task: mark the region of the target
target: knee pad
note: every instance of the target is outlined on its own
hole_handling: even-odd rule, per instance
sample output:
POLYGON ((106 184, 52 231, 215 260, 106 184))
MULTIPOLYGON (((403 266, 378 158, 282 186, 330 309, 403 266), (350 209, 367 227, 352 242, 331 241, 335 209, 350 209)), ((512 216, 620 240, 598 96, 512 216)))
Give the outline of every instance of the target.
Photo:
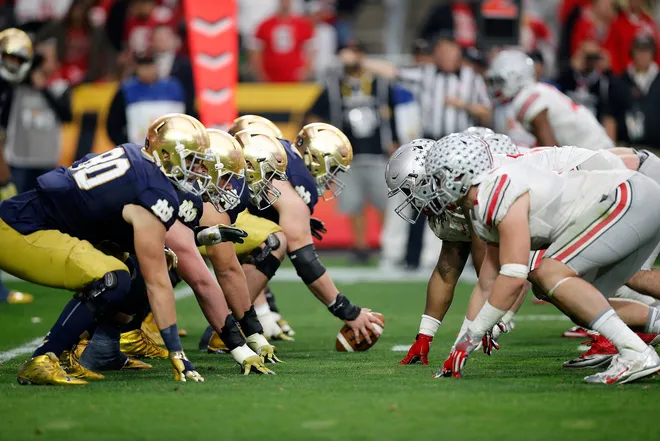
POLYGON ((225 323, 223 327, 218 333, 218 334, 227 347, 229 351, 230 351, 245 344, 245 339, 242 334, 235 319, 232 314, 229 314, 226 319, 225 323))
POLYGON ((263 273, 270 281, 275 274, 281 263, 279 259, 271 253, 269 253, 264 256, 254 257, 253 260, 253 264, 255 265, 256 269, 263 273))
POLYGON ((121 304, 130 293, 131 281, 131 275, 125 271, 115 271, 107 273, 100 279, 88 285, 74 296, 83 303, 98 316, 108 315, 117 312, 121 304))
POLYGON ((310 244, 288 254, 290 259, 296 270, 297 275, 301 278, 303 282, 307 285, 311 284, 325 274, 326 269, 320 261, 314 245, 310 244))

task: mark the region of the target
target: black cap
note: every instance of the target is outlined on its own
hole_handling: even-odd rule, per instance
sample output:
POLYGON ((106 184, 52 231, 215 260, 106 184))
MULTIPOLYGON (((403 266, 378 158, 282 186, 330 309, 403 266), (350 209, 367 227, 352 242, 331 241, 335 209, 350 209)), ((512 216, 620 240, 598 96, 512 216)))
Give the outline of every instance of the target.
POLYGON ((416 39, 413 43, 413 47, 412 49, 413 55, 426 55, 430 54, 430 47, 429 42, 425 39, 416 39))
POLYGON ((648 34, 639 34, 633 41, 631 48, 632 50, 639 49, 643 49, 656 50, 656 44, 655 40, 652 35, 648 34))
POLYGON ((447 41, 456 42, 456 39, 452 30, 450 29, 443 29, 433 35, 431 42, 431 47, 435 47, 439 42, 443 41, 447 41))

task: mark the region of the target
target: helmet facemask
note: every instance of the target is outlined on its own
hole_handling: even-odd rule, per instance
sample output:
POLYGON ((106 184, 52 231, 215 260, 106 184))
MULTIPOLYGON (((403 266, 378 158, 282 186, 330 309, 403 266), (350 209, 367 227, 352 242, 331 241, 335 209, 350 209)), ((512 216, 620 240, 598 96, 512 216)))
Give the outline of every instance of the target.
MULTIPOLYGON (((287 180, 286 174, 281 172, 274 167, 265 159, 259 159, 258 165, 260 177, 247 184, 250 194, 251 202, 260 209, 263 210, 273 205, 282 194, 272 183, 273 180, 287 180)), ((250 170, 252 163, 248 161, 248 176, 258 174, 250 170)))
POLYGON ((397 188, 393 189, 388 192, 388 198, 392 197, 401 192, 406 196, 405 200, 395 208, 395 212, 403 219, 412 224, 416 222, 420 215, 429 210, 434 214, 437 214, 433 202, 433 197, 437 194, 437 190, 435 180, 430 176, 408 175, 397 188), (412 211, 412 216, 408 216, 409 206, 412 211))
POLYGON ((170 180, 181 190, 198 196, 202 196, 210 182, 210 177, 202 162, 212 160, 208 155, 202 152, 194 151, 185 148, 184 144, 176 144, 175 149, 175 153, 178 157, 173 160, 166 151, 162 151, 160 155, 153 155, 157 165, 161 166, 170 180), (157 156, 162 156, 162 159, 157 156))
POLYGON ((216 162, 215 166, 218 173, 216 183, 211 180, 207 188, 207 195, 210 202, 218 212, 222 213, 235 208, 240 204, 242 195, 245 189, 245 178, 244 174, 239 174, 232 171, 221 171, 224 167, 221 162, 216 162))
POLYGON ((308 168, 314 177, 318 194, 325 200, 331 200, 338 196, 345 187, 345 183, 338 177, 339 173, 349 173, 350 167, 342 164, 332 155, 328 153, 323 155, 313 154, 308 151, 305 154, 305 161, 308 168), (326 191, 330 191, 331 195, 326 197, 326 191))

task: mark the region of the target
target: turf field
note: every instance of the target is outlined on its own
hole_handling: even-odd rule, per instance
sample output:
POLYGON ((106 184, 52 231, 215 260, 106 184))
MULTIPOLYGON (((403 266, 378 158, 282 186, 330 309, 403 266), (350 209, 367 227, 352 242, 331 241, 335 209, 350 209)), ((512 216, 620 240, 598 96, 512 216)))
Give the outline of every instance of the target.
MULTIPOLYGON (((513 333, 500 338, 502 349, 491 358, 476 353, 469 361, 464 380, 430 378, 444 358, 460 324, 470 286, 464 284, 435 341, 431 356, 432 366, 397 366, 404 353, 392 351, 393 346, 411 344, 424 305, 425 287, 423 283, 380 283, 340 284, 341 290, 357 303, 383 313, 387 320, 384 336, 370 352, 349 354, 334 352, 334 339, 340 324, 298 283, 274 283, 279 306, 297 332, 296 343, 279 343, 278 354, 287 363, 275 366, 278 376, 241 376, 228 357, 197 352, 198 338, 206 324, 192 296, 178 301, 179 322, 191 335, 183 340, 187 353, 207 382, 203 384, 174 384, 167 360, 155 361, 153 371, 108 374, 105 380, 81 387, 20 387, 15 381, 16 370, 27 355, 21 355, 0 365, 0 440, 222 440, 423 440, 427 439, 466 440, 659 440, 660 428, 653 415, 660 411, 660 377, 625 386, 587 386, 581 381, 586 371, 562 371, 561 362, 577 355, 578 341, 558 337, 570 324, 551 316, 558 314, 551 306, 526 303, 513 333)), ((68 297, 66 293, 17 284, 38 296, 32 305, 0 305, 0 360, 12 349, 43 335, 68 297)))

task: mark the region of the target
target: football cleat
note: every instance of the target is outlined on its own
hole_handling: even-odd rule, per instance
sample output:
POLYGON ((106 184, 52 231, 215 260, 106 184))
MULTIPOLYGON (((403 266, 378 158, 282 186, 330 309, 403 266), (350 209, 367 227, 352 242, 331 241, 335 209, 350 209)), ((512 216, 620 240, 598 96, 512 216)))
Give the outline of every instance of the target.
POLYGON ((216 331, 213 331, 210 339, 208 343, 207 349, 208 353, 224 354, 229 352, 228 348, 219 336, 216 331))
POLYGON ((138 329, 121 334, 120 345, 120 351, 130 357, 139 358, 164 359, 168 359, 168 351, 165 349, 160 347, 145 333, 140 329, 138 329))
POLYGON ((63 351, 59 359, 61 368, 71 377, 86 380, 101 380, 105 378, 104 376, 89 369, 81 365, 77 356, 75 355, 76 351, 63 351))
POLYGON ((126 361, 122 368, 119 370, 148 370, 152 369, 152 365, 130 357, 127 357, 126 361))
POLYGON ((590 342, 590 346, 588 350, 577 358, 568 361, 563 364, 563 367, 568 368, 596 368, 609 363, 618 352, 615 346, 610 341, 600 334, 589 334, 590 342))
POLYGON ((159 346, 164 346, 164 342, 161 335, 160 336, 160 331, 153 317, 153 314, 150 312, 143 321, 141 325, 141 330, 159 346))
POLYGON ((569 329, 562 334, 562 337, 569 338, 589 338, 589 335, 590 331, 584 328, 578 326, 574 326, 569 329))
POLYGON ((292 337, 296 335, 296 333, 291 327, 288 322, 280 316, 280 318, 276 320, 276 322, 280 327, 282 329, 283 333, 290 337, 292 337))
POLYGON ((33 302, 34 297, 30 294, 25 293, 17 291, 10 291, 10 292, 7 298, 7 303, 12 304, 28 304, 33 302))
POLYGON ((87 381, 69 376, 62 368, 57 357, 51 352, 38 356, 29 359, 25 362, 17 374, 17 380, 19 384, 24 385, 82 385, 87 384, 87 381))
POLYGON ((622 353, 615 356, 607 370, 585 377, 584 382, 592 384, 622 384, 631 382, 648 376, 660 371, 660 358, 653 347, 648 347, 642 352, 636 352, 628 349, 622 350, 622 353))

